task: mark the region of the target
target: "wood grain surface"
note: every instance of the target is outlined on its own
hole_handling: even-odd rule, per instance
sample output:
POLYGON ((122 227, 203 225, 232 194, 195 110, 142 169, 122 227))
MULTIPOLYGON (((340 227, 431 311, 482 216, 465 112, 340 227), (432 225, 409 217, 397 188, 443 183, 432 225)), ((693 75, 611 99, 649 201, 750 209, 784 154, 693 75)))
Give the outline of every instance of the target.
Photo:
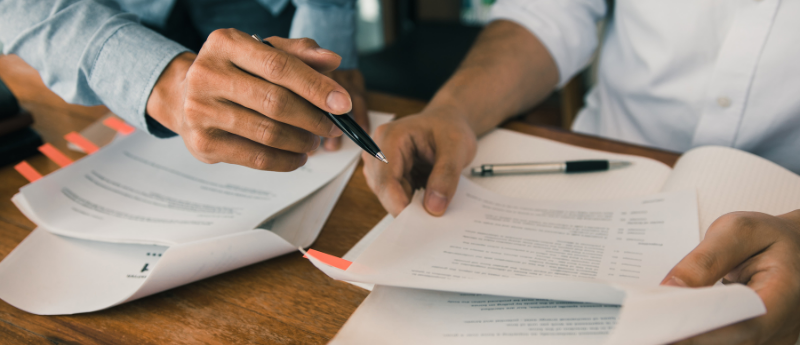
MULTIPOLYGON (((298 253, 292 253, 102 311, 70 316, 41 316, 29 314, 0 301, 0 343, 133 344, 200 343, 216 344, 227 343, 318 344, 328 342, 367 295, 367 291, 349 284, 333 281, 317 270, 298 253)), ((0 75, 35 119, 34 127, 46 140, 75 160, 83 156, 67 149, 62 136, 70 131, 83 129, 108 111, 103 107, 81 107, 67 104, 45 89, 37 73, 14 56, 0 56, 0 75)), ((337 256, 343 255, 387 213, 369 189, 359 167, 353 176, 312 248, 337 256)), ((5 258, 36 226, 21 214, 9 200, 27 182, 10 166, 0 167, 0 259, 5 258)), ((677 158, 675 154, 575 134, 553 128, 540 127, 513 121, 504 126, 511 129, 581 146, 651 157, 672 165, 677 158)), ((370 92, 367 97, 369 108, 402 116, 419 112, 426 103, 370 92)), ((44 175, 58 167, 40 154, 27 160, 44 175)))

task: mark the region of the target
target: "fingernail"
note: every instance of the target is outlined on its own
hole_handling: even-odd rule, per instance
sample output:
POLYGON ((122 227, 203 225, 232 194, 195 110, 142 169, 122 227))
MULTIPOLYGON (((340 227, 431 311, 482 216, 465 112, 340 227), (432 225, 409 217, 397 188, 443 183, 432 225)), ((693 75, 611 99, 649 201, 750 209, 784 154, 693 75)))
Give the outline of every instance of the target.
POLYGON ((338 55, 332 51, 322 48, 315 48, 315 51, 320 54, 329 55, 338 55))
POLYGON ((342 93, 337 91, 333 91, 328 95, 327 100, 327 105, 330 109, 333 114, 337 115, 346 113, 350 111, 352 107, 350 99, 346 95, 342 93))
POLYGON ((446 197, 442 194, 436 191, 430 191, 427 196, 425 202, 425 206, 429 213, 436 215, 442 215, 445 211, 447 205, 447 201, 446 197))
POLYGON ((684 287, 688 287, 688 286, 684 281, 679 278, 675 276, 671 276, 669 280, 662 284, 662 285, 667 286, 684 287))

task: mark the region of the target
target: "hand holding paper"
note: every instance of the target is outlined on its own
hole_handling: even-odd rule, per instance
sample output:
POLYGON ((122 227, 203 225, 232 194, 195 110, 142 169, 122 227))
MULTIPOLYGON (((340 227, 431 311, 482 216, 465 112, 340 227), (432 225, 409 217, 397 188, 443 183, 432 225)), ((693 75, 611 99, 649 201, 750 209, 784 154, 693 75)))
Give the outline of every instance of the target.
POLYGON ((723 277, 728 281, 747 285, 756 291, 763 301, 769 313, 760 317, 739 323, 695 337, 684 342, 688 344, 734 343, 748 341, 758 344, 795 344, 800 334, 800 316, 797 312, 800 302, 800 210, 776 217, 757 212, 740 212, 728 214, 717 219, 707 231, 705 239, 668 274, 663 283, 672 286, 710 286, 723 277))

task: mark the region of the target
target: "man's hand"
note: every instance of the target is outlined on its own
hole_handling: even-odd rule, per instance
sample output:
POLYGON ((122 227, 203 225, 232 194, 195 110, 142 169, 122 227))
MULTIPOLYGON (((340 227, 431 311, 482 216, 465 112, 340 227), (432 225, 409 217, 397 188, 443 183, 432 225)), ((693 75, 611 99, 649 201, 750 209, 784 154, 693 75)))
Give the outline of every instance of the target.
POLYGON ((767 311, 765 315, 706 333, 677 343, 682 344, 747 344, 794 345, 800 334, 800 210, 776 217, 756 212, 737 212, 722 216, 711 225, 703 241, 671 270, 662 283, 666 285, 690 287, 711 286, 724 276, 724 282, 746 284, 757 292, 765 304, 767 311))
MULTIPOLYGON (((358 69, 352 69, 348 70, 335 70, 326 74, 346 89, 350 95, 352 102, 352 115, 355 121, 369 134, 370 129, 368 113, 365 95, 365 84, 363 75, 358 69)), ((323 145, 325 150, 331 151, 336 150, 340 147, 343 137, 327 138, 323 145)))
POLYGON ((337 54, 321 48, 311 39, 285 39, 274 37, 267 39, 275 48, 270 47, 235 29, 221 29, 212 33, 197 56, 186 53, 175 58, 159 78, 147 103, 147 114, 181 136, 190 152, 201 161, 208 163, 226 162, 262 170, 291 171, 306 163, 307 153, 319 147, 321 137, 336 137, 343 134, 317 107, 335 114, 348 113, 352 108, 350 96, 344 88, 323 74, 336 69, 341 59, 337 54))
POLYGON ((440 216, 444 213, 455 192, 462 169, 473 160, 476 152, 476 135, 467 122, 457 111, 450 109, 432 109, 428 108, 423 113, 406 117, 379 127, 373 137, 391 163, 385 164, 364 155, 364 172, 368 184, 378 197, 383 205, 393 216, 397 216, 409 203, 414 189, 426 187, 424 202, 425 209, 433 215, 440 216))

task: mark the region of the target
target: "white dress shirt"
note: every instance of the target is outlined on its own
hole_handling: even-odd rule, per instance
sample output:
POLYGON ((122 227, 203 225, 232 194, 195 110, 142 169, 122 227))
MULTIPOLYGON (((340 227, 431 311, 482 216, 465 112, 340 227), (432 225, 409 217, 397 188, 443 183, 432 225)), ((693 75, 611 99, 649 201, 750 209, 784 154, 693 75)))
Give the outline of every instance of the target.
MULTIPOLYGON (((680 152, 703 145, 721 145, 748 151, 773 161, 800 174, 800 17, 800 0, 617 0, 599 57, 598 83, 586 97, 587 105, 579 114, 573 126, 574 131, 680 152)), ((598 44, 596 23, 606 15, 605 0, 499 0, 493 10, 493 19, 507 19, 525 26, 544 43, 558 65, 561 86, 588 64, 598 44)))

